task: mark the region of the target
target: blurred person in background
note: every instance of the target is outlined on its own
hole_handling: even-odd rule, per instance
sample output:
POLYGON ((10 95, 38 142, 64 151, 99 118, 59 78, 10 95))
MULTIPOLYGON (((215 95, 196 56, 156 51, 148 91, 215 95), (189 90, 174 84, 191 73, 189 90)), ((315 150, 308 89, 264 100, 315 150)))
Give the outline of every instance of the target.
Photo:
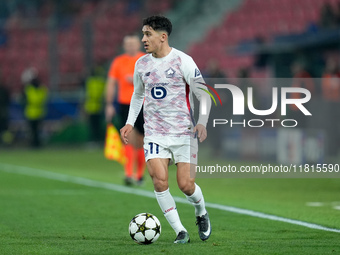
MULTIPOLYGON (((211 86, 214 86, 214 84, 228 84, 228 80, 225 74, 221 68, 217 60, 215 59, 210 59, 207 64, 206 68, 203 75, 204 77, 209 78, 205 81, 211 86)), ((222 156, 222 141, 221 137, 223 137, 223 131, 225 128, 221 125, 217 125, 215 127, 207 126, 207 130, 211 135, 210 137, 211 149, 212 147, 211 154, 212 157, 218 157, 222 156)), ((220 115, 218 109, 214 109, 210 111, 210 118, 214 119, 218 119, 220 115)), ((226 95, 221 93, 220 97, 223 104, 230 103, 230 99, 228 102, 226 95)), ((228 111, 227 116, 227 120, 231 115, 228 111)), ((231 110, 231 107, 227 108, 231 110)))
MULTIPOLYGON (((131 98, 134 90, 133 79, 134 69, 136 61, 145 54, 140 51, 141 44, 138 35, 130 34, 132 35, 126 35, 123 40, 123 47, 125 53, 115 58, 112 63, 109 70, 106 86, 106 106, 105 113, 107 123, 111 122, 113 117, 117 114, 121 117, 121 123, 125 123, 127 119, 131 98), (114 101, 117 93, 118 109, 114 108, 114 101)), ((142 113, 140 113, 137 119, 135 127, 129 138, 130 143, 125 145, 125 151, 127 162, 125 165, 125 178, 124 180, 126 185, 133 185, 134 178, 140 186, 143 182, 143 178, 145 169, 145 161, 143 145, 144 129, 143 127, 144 121, 142 113), (135 164, 137 169, 135 176, 133 176, 134 168, 135 164)), ((118 129, 122 127, 117 127, 118 129)))
POLYGON ((327 106, 329 117, 329 123, 326 124, 328 133, 330 135, 329 144, 329 151, 330 155, 335 155, 339 152, 340 134, 340 73, 338 60, 330 56, 326 61, 325 70, 322 77, 321 87, 322 91, 322 98, 327 106))
POLYGON ((257 51, 255 55, 254 56, 254 66, 259 69, 262 69, 267 67, 268 65, 270 54, 266 52, 265 48, 267 43, 267 41, 265 37, 261 35, 257 35, 255 38, 256 47, 257 51))
POLYGON ((215 59, 210 59, 207 64, 206 70, 204 72, 204 76, 208 78, 226 78, 226 76, 224 72, 221 69, 217 60, 215 59))
POLYGON ((340 27, 340 2, 337 3, 336 12, 335 11, 336 14, 336 23, 337 27, 340 27))
POLYGON ((9 134, 8 132, 9 114, 10 95, 9 91, 7 87, 3 82, 1 72, 0 73, 0 144, 2 143, 6 144, 9 142, 7 138, 9 134))
MULTIPOLYGON (((298 60, 293 63, 291 67, 292 75, 293 77, 291 87, 304 88, 310 91, 312 98, 316 95, 316 91, 315 84, 310 73, 306 70, 306 67, 302 60, 298 60)), ((307 116, 303 114, 299 108, 294 104, 290 104, 290 117, 293 119, 297 120, 298 124, 298 127, 302 128, 306 128, 308 123, 307 122, 307 116)), ((301 97, 301 93, 291 93, 291 97, 295 99, 297 99, 301 97)), ((309 103, 305 104, 305 105, 308 110, 308 108, 309 103)))
POLYGON ((326 29, 333 28, 337 27, 337 14, 334 10, 332 6, 328 3, 324 3, 320 11, 320 19, 319 24, 320 22, 320 27, 326 29))
POLYGON ((46 114, 46 105, 48 97, 48 92, 46 87, 42 85, 39 79, 37 70, 33 68, 27 68, 22 74, 22 81, 24 85, 23 97, 24 111, 24 115, 28 123, 30 129, 31 145, 33 148, 37 148, 41 147, 41 137, 40 133, 41 127, 42 122, 46 114))
POLYGON ((86 113, 88 117, 88 121, 90 130, 90 140, 93 144, 97 144, 103 139, 102 132, 102 114, 104 102, 103 101, 104 97, 105 83, 105 72, 104 68, 100 66, 96 66, 92 71, 91 75, 86 79, 85 84, 86 95, 84 108, 86 113))
POLYGON ((337 62, 338 61, 333 58, 328 58, 326 62, 326 65, 325 70, 322 77, 322 95, 323 99, 329 102, 335 102, 339 103, 340 101, 340 73, 339 66, 337 62))
MULTIPOLYGON (((251 77, 251 69, 248 67, 243 67, 238 70, 237 77, 237 84, 238 86, 242 91, 245 96, 245 102, 249 101, 248 100, 248 88, 253 88, 253 104, 256 109, 261 102, 259 102, 258 89, 256 85, 251 77)), ((237 121, 242 121, 244 117, 244 119, 250 119, 254 116, 253 115, 248 108, 246 106, 245 111, 243 117, 241 115, 239 116, 233 116, 240 119, 237 121)))

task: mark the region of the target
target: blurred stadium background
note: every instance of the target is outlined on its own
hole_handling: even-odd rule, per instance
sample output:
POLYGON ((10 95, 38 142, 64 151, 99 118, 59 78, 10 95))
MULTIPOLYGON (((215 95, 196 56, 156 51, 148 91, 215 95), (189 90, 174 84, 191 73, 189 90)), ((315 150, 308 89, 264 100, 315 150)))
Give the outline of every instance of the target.
MULTIPOLYGON (((49 92, 46 117, 43 124, 42 135, 45 147, 55 144, 75 144, 82 145, 89 141, 89 133, 84 109, 85 95, 85 82, 92 75, 94 70, 101 70, 104 77, 113 58, 122 53, 121 42, 125 34, 132 33, 140 33, 142 18, 152 14, 162 14, 170 18, 173 23, 174 31, 170 38, 171 45, 191 55, 206 77, 224 78, 234 82, 237 78, 260 79, 273 77, 284 78, 300 77, 305 78, 340 77, 339 65, 340 49, 340 0, 161 0, 46 0, 1 0, 0 5, 0 78, 2 86, 8 90, 10 95, 10 103, 7 109, 5 103, 1 104, 2 112, 8 112, 8 124, 1 131, 1 147, 14 148, 28 146, 28 129, 26 125, 21 97, 23 92, 22 73, 33 66, 38 72, 39 77, 49 92)), ((323 125, 307 124, 297 131, 288 132, 288 136, 276 134, 272 129, 260 133, 250 132, 246 129, 233 131, 223 135, 222 141, 229 141, 229 147, 224 143, 227 156, 243 159, 262 159, 286 162, 320 162, 337 157, 339 153, 340 131, 340 84, 338 79, 333 91, 326 91, 321 82, 316 82, 313 94, 315 114, 315 122, 323 125), (302 151, 305 147, 311 148, 312 153, 307 152, 297 158, 293 155, 279 160, 278 155, 285 155, 284 150, 294 151, 292 147, 297 151, 302 151), (286 143, 281 152, 277 150, 278 136, 285 141, 293 140, 291 144, 286 143), (267 153, 258 148, 266 148, 267 153), (247 143, 241 143, 246 139, 247 143)), ((103 119, 102 141, 104 141, 105 124, 103 119)))

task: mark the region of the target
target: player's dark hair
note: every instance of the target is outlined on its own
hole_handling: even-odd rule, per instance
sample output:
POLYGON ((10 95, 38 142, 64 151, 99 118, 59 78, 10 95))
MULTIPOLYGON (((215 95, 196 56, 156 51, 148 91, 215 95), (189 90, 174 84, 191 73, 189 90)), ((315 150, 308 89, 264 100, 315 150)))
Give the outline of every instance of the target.
POLYGON ((171 21, 167 18, 161 15, 155 15, 144 19, 143 22, 143 26, 147 25, 154 29, 152 30, 158 31, 162 30, 167 32, 168 36, 171 34, 172 30, 172 25, 171 21))

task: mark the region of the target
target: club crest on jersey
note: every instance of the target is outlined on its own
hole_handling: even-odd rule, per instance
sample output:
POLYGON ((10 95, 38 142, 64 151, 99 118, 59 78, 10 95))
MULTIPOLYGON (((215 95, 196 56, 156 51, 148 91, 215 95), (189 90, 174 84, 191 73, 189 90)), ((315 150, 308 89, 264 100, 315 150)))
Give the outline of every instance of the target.
POLYGON ((176 72, 175 70, 170 67, 170 68, 165 71, 166 77, 167 78, 173 78, 176 72))
POLYGON ((198 71, 200 70, 196 68, 195 71, 195 77, 197 77, 201 75, 200 71, 198 71))

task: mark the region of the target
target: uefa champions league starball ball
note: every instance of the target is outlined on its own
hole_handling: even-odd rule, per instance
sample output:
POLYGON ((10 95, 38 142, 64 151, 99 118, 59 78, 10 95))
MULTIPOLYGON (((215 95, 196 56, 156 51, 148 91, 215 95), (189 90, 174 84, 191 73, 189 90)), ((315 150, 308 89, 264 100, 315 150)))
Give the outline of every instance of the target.
POLYGON ((159 237, 161 233, 161 226, 160 222, 156 216, 150 213, 141 213, 132 218, 130 222, 129 227, 129 233, 132 239, 139 244, 150 244, 156 241, 159 237))

